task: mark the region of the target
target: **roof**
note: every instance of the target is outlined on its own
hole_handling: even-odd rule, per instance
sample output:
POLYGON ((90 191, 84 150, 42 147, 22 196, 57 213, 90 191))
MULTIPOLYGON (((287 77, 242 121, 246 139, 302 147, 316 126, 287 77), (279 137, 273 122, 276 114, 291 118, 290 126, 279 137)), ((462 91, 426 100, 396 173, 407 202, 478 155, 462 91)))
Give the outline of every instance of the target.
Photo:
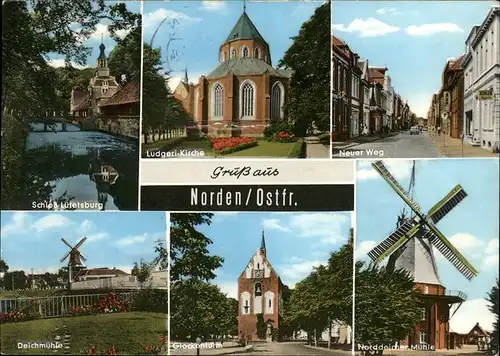
POLYGON ((119 269, 113 268, 104 267, 100 267, 100 268, 87 269, 79 270, 75 277, 90 276, 111 275, 120 276, 124 276, 129 275, 129 274, 119 269))
POLYGON ((107 100, 99 105, 101 106, 105 106, 122 105, 130 103, 135 103, 140 101, 140 94, 139 85, 138 81, 135 80, 128 83, 107 100))
POLYGON ((415 283, 431 284, 436 285, 442 285, 439 276, 433 250, 430 244, 418 234, 412 238, 395 253, 390 258, 397 258, 394 262, 395 268, 407 270, 413 277, 415 283))
POLYGON ((336 48, 342 52, 346 57, 350 59, 351 57, 351 51, 346 43, 341 40, 335 36, 333 35, 331 35, 332 46, 336 48))
POLYGON ((451 72, 452 71, 462 70, 461 66, 464 55, 461 55, 458 59, 454 61, 450 68, 451 72))
POLYGON ((382 85, 384 84, 385 74, 385 68, 371 67, 369 67, 368 72, 369 72, 369 76, 371 79, 371 80, 376 82, 382 85))
POLYGON ((263 60, 255 58, 238 58, 220 63, 206 78, 212 79, 226 76, 231 73, 235 75, 261 75, 267 72, 272 76, 287 78, 291 77, 292 72, 289 70, 274 68, 263 60))
POLYGON ((259 40, 265 42, 264 38, 262 36, 259 32, 256 27, 248 16, 245 11, 244 11, 231 31, 226 41, 230 41, 248 39, 259 40))

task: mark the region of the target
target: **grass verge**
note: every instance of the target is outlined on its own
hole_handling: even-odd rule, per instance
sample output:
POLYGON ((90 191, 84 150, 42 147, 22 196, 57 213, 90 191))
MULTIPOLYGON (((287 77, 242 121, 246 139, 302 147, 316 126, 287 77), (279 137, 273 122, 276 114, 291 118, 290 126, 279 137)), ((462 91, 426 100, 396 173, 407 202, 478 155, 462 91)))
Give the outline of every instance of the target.
POLYGON ((53 341, 60 328, 65 325, 65 330, 71 337, 70 346, 71 354, 75 355, 96 346, 97 354, 102 354, 111 347, 115 347, 117 354, 146 354, 145 349, 146 345, 160 346, 160 337, 166 334, 165 315, 160 313, 134 312, 125 313, 103 314, 73 317, 44 319, 13 323, 6 323, 1 325, 1 353, 6 354, 53 354, 53 350, 43 349, 17 349, 17 342, 42 341, 53 341))

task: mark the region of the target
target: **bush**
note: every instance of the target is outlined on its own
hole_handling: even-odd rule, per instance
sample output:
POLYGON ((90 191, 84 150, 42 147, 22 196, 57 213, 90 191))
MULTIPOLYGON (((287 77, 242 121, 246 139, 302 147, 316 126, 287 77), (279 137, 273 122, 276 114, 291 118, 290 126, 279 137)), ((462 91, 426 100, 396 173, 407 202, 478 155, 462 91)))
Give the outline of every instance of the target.
POLYGON ((324 143, 328 143, 330 142, 331 134, 332 133, 326 132, 319 135, 318 136, 320 142, 324 143))
POLYGON ((258 146, 258 142, 256 141, 253 142, 241 144, 237 146, 224 149, 218 152, 217 153, 221 155, 226 155, 246 149, 253 147, 258 146))
POLYGON ((128 311, 129 307, 128 303, 125 301, 119 301, 116 294, 112 293, 103 297, 98 301, 94 307, 97 312, 104 313, 112 313, 128 311))
POLYGON ((290 134, 294 134, 294 126, 286 121, 272 121, 264 130, 264 136, 270 138, 275 137, 276 134, 280 132, 286 132, 290 134))
POLYGON ((222 155, 232 153, 244 149, 258 145, 256 138, 252 137, 229 137, 227 138, 210 138, 210 142, 212 147, 214 151, 222 155))
POLYGON ((268 141, 271 141, 283 143, 287 143, 296 142, 297 140, 297 138, 292 134, 288 132, 284 131, 281 131, 277 133, 268 141))
POLYGON ((290 151, 288 155, 288 158, 305 158, 306 154, 306 145, 304 139, 301 138, 297 140, 295 144, 290 151))
POLYGON ((137 311, 151 312, 158 313, 168 313, 168 295, 167 290, 155 289, 144 289, 139 292, 135 297, 133 301, 131 306, 132 310, 137 311))

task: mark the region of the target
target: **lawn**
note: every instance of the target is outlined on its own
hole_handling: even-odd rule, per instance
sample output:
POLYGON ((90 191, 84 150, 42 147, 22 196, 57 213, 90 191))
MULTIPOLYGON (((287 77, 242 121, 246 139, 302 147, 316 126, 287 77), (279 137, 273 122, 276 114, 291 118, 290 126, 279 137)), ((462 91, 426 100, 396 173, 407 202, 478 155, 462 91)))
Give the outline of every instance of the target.
POLYGON ((54 318, 12 323, 1 324, 1 350, 3 354, 53 354, 52 350, 35 349, 27 350, 17 350, 17 341, 53 341, 57 333, 56 329, 66 325, 66 330, 71 336, 71 354, 80 354, 82 350, 86 350, 93 346, 97 347, 97 354, 102 354, 109 348, 114 346, 118 354, 145 354, 145 345, 157 346, 161 345, 160 337, 166 335, 165 315, 160 313, 134 312, 104 314, 62 318, 54 318))
MULTIPOLYGON (((239 151, 226 155, 219 155, 218 158, 229 157, 287 157, 295 143, 284 143, 270 142, 264 138, 258 138, 258 146, 253 147, 239 151)), ((206 156, 216 156, 210 145, 209 140, 186 140, 181 143, 172 149, 179 150, 185 149, 190 150, 203 150, 206 156)))

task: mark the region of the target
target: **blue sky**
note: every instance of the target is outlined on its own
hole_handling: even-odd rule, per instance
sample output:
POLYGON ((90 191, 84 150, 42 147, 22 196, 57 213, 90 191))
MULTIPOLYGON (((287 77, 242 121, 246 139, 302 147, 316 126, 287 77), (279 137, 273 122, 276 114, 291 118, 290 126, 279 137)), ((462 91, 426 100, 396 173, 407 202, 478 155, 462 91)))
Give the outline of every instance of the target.
POLYGON ((204 226, 198 229, 214 241, 210 248, 210 254, 224 257, 225 261, 222 267, 216 272, 217 276, 215 282, 228 296, 237 297, 237 279, 243 271, 251 257, 260 246, 262 229, 264 228, 266 243, 266 254, 271 264, 281 278, 283 283, 291 287, 304 278, 312 271, 314 266, 326 263, 331 252, 338 250, 347 241, 351 224, 351 213, 216 213, 213 218, 213 223, 209 226, 204 226))
MULTIPOLYGON (((111 50, 115 47, 116 43, 110 36, 107 28, 111 21, 103 20, 98 24, 97 24, 95 32, 91 36, 91 37, 84 41, 85 46, 92 48, 92 53, 87 59, 86 65, 82 66, 76 64, 72 64, 77 68, 86 67, 95 67, 98 56, 100 51, 99 46, 101 43, 101 38, 106 47, 105 52, 108 57, 111 50)), ((50 54, 49 64, 54 67, 62 67, 66 64, 64 62, 65 54, 50 54)), ((129 11, 136 13, 140 13, 140 3, 137 1, 126 1, 126 6, 129 11)), ((122 38, 128 33, 125 31, 120 31, 116 34, 122 38)), ((112 5, 116 1, 106 1, 106 5, 112 5)), ((74 28, 78 28, 77 23, 74 28)))
POLYGON ((81 251, 87 259, 86 264, 87 268, 104 267, 115 267, 130 273, 133 263, 143 258, 146 262, 154 259, 154 242, 159 239, 166 240, 166 222, 165 213, 157 212, 55 212, 48 213, 36 212, 31 213, 21 212, 1 212, 1 223, 2 249, 1 258, 5 260, 11 270, 24 270, 28 272, 33 268, 34 273, 54 272, 64 265, 59 261, 69 249, 61 240, 62 236, 74 246, 85 235, 88 239, 82 246, 81 251))
MULTIPOLYGON (((457 184, 461 184, 468 196, 437 224, 438 228, 469 261, 479 271, 479 275, 471 281, 462 276, 438 251, 436 258, 441 281, 448 290, 459 290, 468 294, 468 300, 452 319, 451 328, 457 331, 468 332, 476 322, 490 330, 492 319, 486 308, 485 296, 491 289, 498 277, 499 231, 499 189, 498 185, 499 175, 499 164, 497 159, 449 159, 447 160, 436 160, 418 161, 416 167, 415 200, 425 212, 441 199, 457 184)), ((356 233, 357 259, 367 259, 366 253, 377 243, 385 238, 396 226, 397 216, 404 206, 404 202, 367 162, 358 162, 357 179, 356 233)), ((408 187, 412 161, 393 160, 385 164, 393 175, 399 180, 403 187, 408 187)))
POLYGON ((411 109, 419 116, 425 116, 433 94, 438 91, 441 85, 441 74, 448 58, 458 58, 465 50, 465 41, 474 24, 481 24, 494 1, 334 1, 332 5, 332 32, 343 40, 364 59, 368 57, 370 65, 382 66, 387 65, 395 91, 408 101, 411 109))
MULTIPOLYGON (((153 42, 153 47, 162 47, 162 55, 165 60, 167 42, 173 37, 180 39, 172 41, 169 50, 169 54, 176 53, 176 58, 170 60, 171 80, 170 86, 175 88, 187 67, 189 75, 191 81, 196 82, 200 74, 208 74, 217 66, 219 58, 219 47, 225 40, 241 15, 243 10, 243 1, 181 1, 159 2, 150 1, 144 3, 143 17, 144 31, 144 41, 150 43, 153 35, 158 26, 163 19, 169 18, 160 28, 153 42)), ((246 2, 246 12, 264 38, 270 45, 272 62, 275 67, 293 41, 289 37, 297 35, 302 23, 311 17, 316 7, 320 6, 323 2, 303 2, 299 1, 281 2, 246 2)))

